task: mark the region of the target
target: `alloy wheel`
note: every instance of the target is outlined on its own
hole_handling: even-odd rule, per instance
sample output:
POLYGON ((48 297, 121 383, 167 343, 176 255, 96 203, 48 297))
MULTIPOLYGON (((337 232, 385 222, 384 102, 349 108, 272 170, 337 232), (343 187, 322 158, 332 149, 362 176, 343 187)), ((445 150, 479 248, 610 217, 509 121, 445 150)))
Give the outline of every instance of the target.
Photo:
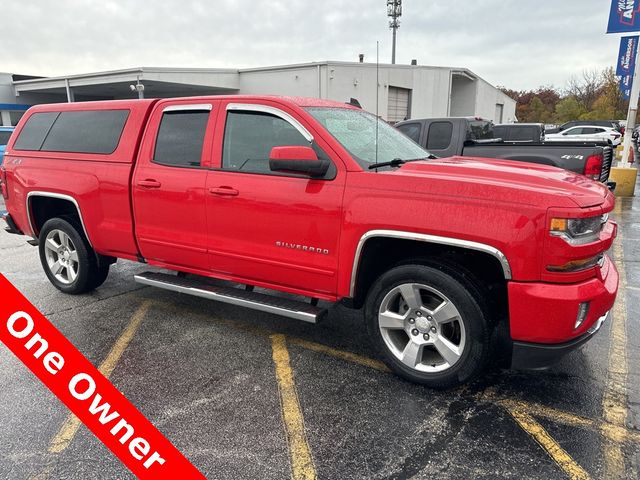
POLYGON ((79 270, 79 262, 77 249, 70 237, 64 231, 57 229, 53 229, 47 235, 45 241, 45 255, 48 268, 57 280, 66 285, 73 283, 77 278, 79 270))
POLYGON ((442 372, 450 368, 459 361, 464 351, 466 340, 465 327, 459 311, 453 302, 442 293, 427 285, 416 283, 404 283, 393 288, 386 294, 381 303, 378 314, 378 324, 382 338, 390 352, 407 367, 422 372, 431 373, 442 372))

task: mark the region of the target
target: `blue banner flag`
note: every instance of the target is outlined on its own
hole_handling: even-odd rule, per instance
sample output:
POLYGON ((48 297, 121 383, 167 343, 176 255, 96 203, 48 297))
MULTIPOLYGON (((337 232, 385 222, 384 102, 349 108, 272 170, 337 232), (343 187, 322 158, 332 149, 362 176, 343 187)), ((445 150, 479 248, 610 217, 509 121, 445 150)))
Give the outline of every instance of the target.
POLYGON ((612 0, 607 32, 608 33, 619 33, 640 31, 640 0, 612 0))
POLYGON ((616 76, 624 76, 633 73, 635 66, 636 56, 639 36, 628 36, 621 38, 616 71, 616 76))
POLYGON ((624 99, 629 101, 630 97, 630 94, 632 86, 633 78, 633 73, 629 74, 621 77, 620 80, 619 87, 624 99))

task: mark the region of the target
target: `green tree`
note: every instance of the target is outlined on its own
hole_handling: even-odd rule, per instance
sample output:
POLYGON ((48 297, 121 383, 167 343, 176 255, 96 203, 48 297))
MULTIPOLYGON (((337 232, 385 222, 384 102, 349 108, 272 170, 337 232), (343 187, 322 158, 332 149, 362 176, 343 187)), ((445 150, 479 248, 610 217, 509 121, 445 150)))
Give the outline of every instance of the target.
POLYGON ((537 96, 534 96, 529 105, 529 122, 548 123, 551 117, 551 111, 549 111, 541 99, 537 96))
POLYGON ((583 114, 587 113, 586 108, 572 95, 561 100, 556 104, 554 118, 556 122, 561 123, 573 120, 579 119, 583 114))

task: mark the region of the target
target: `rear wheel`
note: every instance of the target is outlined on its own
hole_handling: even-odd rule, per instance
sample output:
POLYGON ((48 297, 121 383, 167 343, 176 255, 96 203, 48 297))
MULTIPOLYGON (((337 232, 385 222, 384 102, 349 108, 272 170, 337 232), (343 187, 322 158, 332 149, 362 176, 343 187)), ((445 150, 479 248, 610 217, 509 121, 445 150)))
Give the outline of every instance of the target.
POLYGON ((109 265, 99 265, 95 253, 89 244, 81 229, 72 221, 60 218, 55 218, 47 221, 41 230, 39 238, 39 250, 41 262, 46 275, 54 286, 65 293, 78 294, 93 290, 102 284, 106 280, 109 270, 109 265))
POLYGON ((448 388, 467 382, 483 370, 488 357, 490 348, 490 329, 476 289, 472 284, 439 266, 405 265, 388 271, 375 282, 368 296, 365 311, 369 333, 384 361, 403 378, 435 388, 448 388))

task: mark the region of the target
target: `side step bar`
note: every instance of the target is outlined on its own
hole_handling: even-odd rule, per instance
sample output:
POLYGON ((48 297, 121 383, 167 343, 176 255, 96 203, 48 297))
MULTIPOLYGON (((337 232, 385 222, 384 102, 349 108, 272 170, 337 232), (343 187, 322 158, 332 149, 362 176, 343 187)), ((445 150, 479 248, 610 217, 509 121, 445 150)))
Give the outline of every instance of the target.
POLYGON ((328 310, 303 302, 230 287, 223 287, 210 285, 192 277, 187 278, 158 272, 145 272, 134 276, 135 282, 187 294, 262 311, 312 323, 317 323, 328 310))

